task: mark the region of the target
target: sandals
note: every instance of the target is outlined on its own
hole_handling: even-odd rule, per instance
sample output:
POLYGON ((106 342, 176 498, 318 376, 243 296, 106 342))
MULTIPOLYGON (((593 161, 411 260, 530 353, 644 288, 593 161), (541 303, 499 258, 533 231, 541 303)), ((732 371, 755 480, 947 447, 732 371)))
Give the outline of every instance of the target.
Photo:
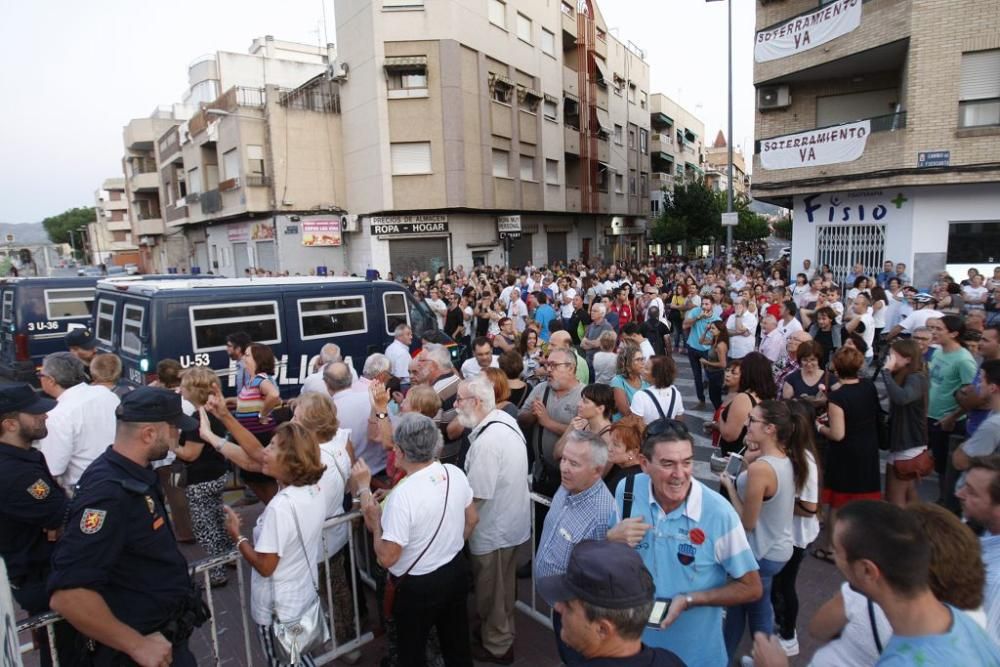
POLYGON ((831 550, 823 548, 817 548, 811 551, 811 555, 815 558, 822 561, 826 562, 830 564, 834 564, 833 552, 831 550))

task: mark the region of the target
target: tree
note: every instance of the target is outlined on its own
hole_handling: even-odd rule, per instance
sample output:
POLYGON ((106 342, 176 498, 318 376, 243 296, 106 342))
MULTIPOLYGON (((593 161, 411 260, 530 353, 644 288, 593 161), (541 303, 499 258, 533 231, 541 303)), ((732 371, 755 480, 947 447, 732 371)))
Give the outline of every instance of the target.
POLYGON ((786 216, 774 223, 774 228, 775 236, 782 239, 791 240, 793 226, 791 216, 786 216))
POLYGON ((685 240, 698 244, 704 244, 721 238, 721 227, 720 212, 715 195, 702 181, 694 181, 675 186, 673 193, 668 193, 664 200, 663 212, 654 225, 651 235, 654 242, 673 243, 685 240))
POLYGON ((76 207, 65 211, 60 214, 46 218, 42 222, 44 228, 53 243, 69 243, 73 245, 80 242, 78 235, 77 240, 71 243, 70 233, 78 231, 96 219, 95 209, 91 207, 76 207))

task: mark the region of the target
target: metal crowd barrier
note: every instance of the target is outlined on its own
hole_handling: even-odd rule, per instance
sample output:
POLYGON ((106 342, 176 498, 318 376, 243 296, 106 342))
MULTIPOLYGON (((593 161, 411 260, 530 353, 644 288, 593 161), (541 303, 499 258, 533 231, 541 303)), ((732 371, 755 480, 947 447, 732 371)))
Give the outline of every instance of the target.
MULTIPOLYGON (((326 664, 373 641, 374 637, 372 632, 361 633, 359 610, 359 580, 371 588, 376 587, 372 574, 372 558, 363 523, 356 528, 349 527, 347 548, 351 566, 351 582, 354 622, 354 639, 342 644, 337 644, 332 605, 327 614, 332 645, 329 651, 313 657, 317 665, 326 664), (360 539, 355 535, 356 531, 360 534, 360 539)), ((236 550, 224 555, 200 560, 190 564, 189 570, 193 578, 203 577, 207 604, 212 614, 207 628, 210 634, 212 664, 218 667, 223 659, 219 644, 220 628, 213 592, 210 583, 210 569, 221 565, 236 564, 244 659, 243 664, 249 665, 254 664, 250 629, 255 625, 248 615, 248 602, 244 571, 244 559, 236 550)), ((54 624, 63 618, 53 611, 27 618, 16 626, 18 633, 45 628, 49 648, 55 645, 54 624)), ((345 523, 349 525, 363 516, 358 509, 328 520, 324 524, 324 530, 345 523)), ((330 567, 325 567, 325 589, 328 602, 333 600, 330 567)), ((32 642, 20 645, 20 653, 24 655, 38 649, 32 642)), ((60 667, 57 651, 51 650, 53 667, 60 667)), ((189 645, 207 629, 203 626, 192 635, 189 645)), ((325 534, 322 538, 325 552, 325 534)))
POLYGON ((551 498, 531 491, 531 522, 532 566, 530 580, 530 600, 527 602, 517 599, 515 603, 516 608, 530 618, 548 628, 553 629, 551 610, 546 605, 543 609, 538 606, 539 600, 536 589, 534 571, 534 558, 537 551, 536 534, 536 504, 543 505, 547 507, 551 507, 551 498))

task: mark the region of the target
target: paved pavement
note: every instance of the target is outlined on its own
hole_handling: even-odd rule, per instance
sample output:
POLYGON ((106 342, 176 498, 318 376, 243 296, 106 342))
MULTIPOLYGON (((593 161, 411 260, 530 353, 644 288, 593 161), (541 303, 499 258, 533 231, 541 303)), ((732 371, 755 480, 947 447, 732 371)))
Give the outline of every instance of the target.
MULTIPOLYGON (((805 665, 820 643, 809 638, 805 628, 814 612, 839 589, 842 578, 834 566, 807 555, 802 565, 797 586, 800 598, 799 635, 801 655, 791 661, 793 666, 805 665)), ((235 576, 231 576, 229 586, 213 591, 213 600, 218 626, 223 665, 245 665, 239 596, 235 576)), ((711 473, 708 462, 711 452, 710 441, 702 434, 701 425, 713 416, 709 409, 696 410, 693 376, 685 355, 675 355, 679 373, 676 382, 684 397, 687 423, 696 440, 695 475, 714 488, 718 488, 717 477, 711 473)), ((554 667, 560 664, 551 631, 528 615, 520 612, 516 616, 517 639, 515 645, 515 664, 536 667, 554 667)), ((201 665, 212 665, 210 628, 207 624, 194 635, 192 645, 201 665)), ((361 665, 371 666, 378 665, 384 649, 384 638, 379 637, 362 649, 361 665)), ((239 510, 245 526, 252 526, 262 509, 260 504, 239 510)), ((256 636, 251 633, 252 665, 263 664, 256 636)), ((196 545, 183 545, 182 550, 193 561, 205 555, 196 545)), ((519 588, 519 599, 526 602, 530 597, 530 580, 521 580, 519 588)), ((928 479, 921 490, 922 497, 934 497, 936 481, 928 479)), ((376 616, 374 598, 364 586, 372 619, 376 616)), ((363 629, 378 632, 377 622, 371 622, 363 629)), ((743 654, 749 651, 749 639, 745 637, 743 654)), ((38 663, 32 658, 24 663, 32 666, 38 663)), ((526 548, 522 559, 527 560, 529 552, 526 548)), ((244 568, 248 585, 249 577, 244 568)), ((470 618, 475 616, 470 609, 470 618)))

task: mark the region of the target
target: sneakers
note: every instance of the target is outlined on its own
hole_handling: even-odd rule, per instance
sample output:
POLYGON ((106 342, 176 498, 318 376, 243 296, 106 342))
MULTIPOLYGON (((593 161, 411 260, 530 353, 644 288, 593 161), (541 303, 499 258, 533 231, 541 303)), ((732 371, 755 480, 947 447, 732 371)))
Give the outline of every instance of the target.
POLYGON ((787 657, 797 656, 799 652, 799 644, 797 638, 797 633, 790 639, 785 639, 779 636, 779 642, 787 657))
POLYGON ((511 665, 514 661, 514 653, 512 645, 505 654, 498 656, 491 653, 479 643, 474 643, 471 648, 472 658, 478 662, 485 662, 503 665, 511 665))
POLYGON ((740 667, 754 667, 754 662, 752 656, 742 656, 740 660, 740 667))

